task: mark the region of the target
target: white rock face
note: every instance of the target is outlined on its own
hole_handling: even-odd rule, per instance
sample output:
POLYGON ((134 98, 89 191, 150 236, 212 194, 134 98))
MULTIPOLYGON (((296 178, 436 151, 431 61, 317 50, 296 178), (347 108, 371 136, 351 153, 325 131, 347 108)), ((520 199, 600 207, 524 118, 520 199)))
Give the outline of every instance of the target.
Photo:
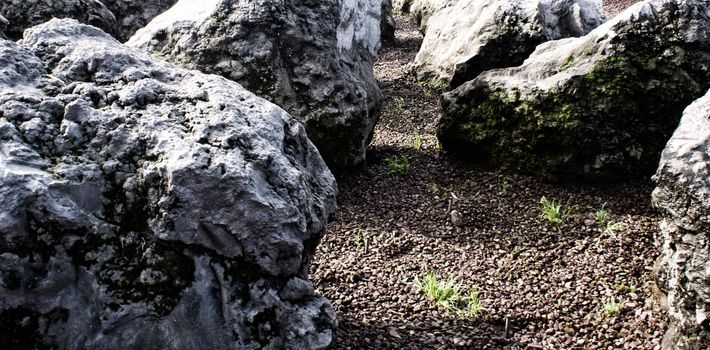
POLYGON ((342 0, 340 7, 340 22, 337 29, 338 47, 341 51, 351 51, 353 48, 362 47, 368 50, 371 55, 375 56, 380 47, 380 21, 382 5, 382 0, 342 0))
POLYGON ((568 37, 582 36, 598 26, 604 21, 600 0, 548 0, 534 1, 512 0, 478 1, 457 1, 431 0, 413 5, 418 11, 424 11, 418 7, 425 7, 428 15, 424 42, 415 60, 415 68, 419 79, 445 88, 458 86, 488 69, 519 65, 541 42, 568 37))
POLYGON ((610 180, 651 175, 657 167, 661 151, 675 128, 683 109, 710 88, 710 30, 709 2, 703 0, 654 0, 638 3, 584 37, 560 39, 541 44, 521 66, 489 70, 442 96, 443 115, 439 122, 437 135, 446 151, 484 166, 501 167, 551 178, 610 180))
POLYGON ((383 97, 375 81, 372 66, 374 56, 379 48, 381 0, 339 0, 286 2, 273 0, 211 0, 206 2, 195 0, 180 0, 173 8, 155 19, 127 43, 132 46, 143 48, 158 57, 166 59, 187 68, 218 74, 238 82, 251 91, 279 105, 304 123, 309 136, 330 166, 340 170, 361 165, 365 159, 365 152, 380 111, 383 97))
POLYGON ((653 193, 653 205, 662 211, 664 218, 661 225, 663 248, 659 278, 665 285, 672 324, 664 339, 663 349, 706 349, 710 347, 710 267, 710 90, 706 95, 693 103, 685 110, 679 125, 663 152, 659 167, 654 179, 658 186, 653 193))
POLYGON ((0 319, 12 328, 3 330, 0 341, 11 348, 106 349, 319 349, 329 346, 336 316, 329 302, 316 294, 307 279, 308 264, 324 232, 327 217, 335 211, 336 182, 300 123, 280 108, 222 77, 181 69, 121 44, 98 29, 72 20, 54 20, 27 30, 19 43, 0 39, 0 97, 0 273, 0 319))

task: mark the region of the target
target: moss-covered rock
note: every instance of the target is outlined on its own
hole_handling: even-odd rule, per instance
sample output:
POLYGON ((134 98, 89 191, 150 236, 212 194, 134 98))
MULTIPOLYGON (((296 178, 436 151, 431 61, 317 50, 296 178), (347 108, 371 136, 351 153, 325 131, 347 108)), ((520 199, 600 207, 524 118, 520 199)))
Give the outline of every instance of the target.
POLYGON ((442 97, 443 116, 439 123, 438 134, 443 147, 451 153, 486 166, 501 167, 551 178, 621 178, 653 174, 661 151, 677 124, 684 107, 704 93, 710 85, 710 20, 707 15, 708 5, 706 1, 690 0, 686 1, 650 1, 639 3, 584 37, 545 42, 519 67, 488 71, 442 97))

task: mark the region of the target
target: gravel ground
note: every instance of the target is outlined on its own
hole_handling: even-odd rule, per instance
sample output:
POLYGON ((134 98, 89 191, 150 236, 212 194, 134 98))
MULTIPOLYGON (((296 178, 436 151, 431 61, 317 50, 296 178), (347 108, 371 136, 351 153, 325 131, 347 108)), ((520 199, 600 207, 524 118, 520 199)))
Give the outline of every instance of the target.
POLYGON ((603 0, 604 12, 608 19, 610 19, 615 16, 620 12, 627 8, 639 0, 603 0))
POLYGON ((384 111, 368 154, 369 167, 362 173, 340 179, 340 207, 311 265, 311 278, 318 291, 332 301, 340 320, 333 345, 333 349, 658 349, 667 322, 651 271, 659 249, 654 243, 659 217, 650 206, 651 183, 647 181, 590 186, 545 184, 529 177, 472 169, 449 158, 437 149, 434 133, 438 112, 438 93, 417 85, 408 68, 422 40, 413 22, 399 16, 396 44, 382 49, 375 70, 386 97, 384 111), (455 278, 457 282, 479 290, 484 313, 476 317, 444 312, 413 286, 413 280, 435 270, 442 278, 455 278), (574 207, 572 216, 557 230, 539 217, 538 203, 543 195, 574 207), (620 232, 608 233, 594 221, 595 211, 603 206, 612 212, 611 220, 624 226, 620 232), (409 172, 390 175, 386 157, 406 156, 410 164, 409 172), (622 305, 617 316, 606 316, 603 307, 612 300, 622 305), (422 140, 420 148, 415 147, 415 137, 422 140))

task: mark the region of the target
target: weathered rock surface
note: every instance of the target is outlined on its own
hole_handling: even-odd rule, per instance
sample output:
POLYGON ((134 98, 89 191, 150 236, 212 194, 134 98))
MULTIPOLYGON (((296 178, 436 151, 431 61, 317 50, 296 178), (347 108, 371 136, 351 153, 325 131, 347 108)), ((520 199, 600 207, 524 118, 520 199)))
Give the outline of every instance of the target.
POLYGON ((395 38, 396 22, 393 16, 393 5, 391 0, 382 0, 381 11, 380 27, 381 35, 381 41, 386 42, 394 42, 395 38))
MULTIPOLYGON (((5 16, 8 20, 8 26, 4 30, 9 37, 19 39, 25 29, 47 21, 53 18, 72 18, 84 23, 92 25, 102 29, 121 41, 125 41, 139 29, 145 26, 151 19, 164 11, 174 4, 178 0, 47 0, 39 1, 17 0, 7 0, 0 4, 0 16, 5 16)), ((0 33, 4 29, 0 27, 0 33)))
POLYGON ((677 124, 683 108, 706 92, 710 84, 710 31, 709 2, 699 0, 677 1, 659 0, 638 3, 584 37, 563 39, 544 43, 519 67, 488 71, 442 97, 443 115, 438 127, 438 135, 443 147, 451 153, 485 165, 502 167, 543 176, 608 179, 652 174, 657 165, 660 153, 677 124))
POLYGON ((68 19, 54 20, 28 30, 20 42, 0 41, 0 163, 0 319, 2 348, 111 349, 322 349, 329 344, 336 317, 329 302, 316 295, 306 276, 309 260, 325 229, 325 221, 335 208, 335 182, 301 124, 278 107, 258 97, 228 79, 173 67, 133 48, 125 47, 98 29, 68 19))
POLYGON ((113 13, 116 18, 117 26, 115 37, 124 42, 130 38, 138 30, 146 26, 152 19, 168 9, 178 1, 176 0, 100 0, 113 13))
POLYGON ((445 88, 454 88, 474 78, 486 70, 520 65, 535 49, 542 42, 568 37, 575 37, 585 35, 605 21, 600 0, 550 0, 534 1, 512 0, 496 0, 494 1, 439 1, 437 5, 431 5, 435 1, 428 1, 433 9, 427 8, 426 32, 422 46, 415 60, 415 70, 419 80, 445 88))
POLYGON ((403 7, 408 7, 408 11, 414 18, 419 26, 419 29, 422 34, 426 36, 429 19, 436 13, 450 4, 456 2, 453 0, 409 0, 404 2, 403 7))
POLYGON ((71 18, 76 19, 83 23, 89 24, 103 29, 108 33, 112 35, 116 33, 116 19, 113 13, 112 14, 100 0, 47 0, 39 1, 17 0, 5 0, 0 3, 0 15, 6 18, 9 22, 4 31, 9 38, 18 39, 22 36, 22 32, 26 29, 33 26, 47 21, 54 17, 57 18, 71 18))
POLYGON ((213 0, 206 2, 191 0, 180 0, 174 7, 157 17, 145 28, 137 33, 128 43, 185 67, 222 75, 240 83, 249 90, 276 103, 305 123, 310 140, 314 142, 329 165, 335 168, 347 168, 361 164, 381 108, 382 95, 373 76, 372 61, 379 47, 381 1, 376 0, 340 1, 333 0, 317 1, 282 2, 267 0, 238 1, 234 0, 213 0))
POLYGON ((660 228, 663 240, 662 267, 659 280, 664 281, 672 324, 664 339, 663 350, 678 349, 710 349, 710 263, 710 90, 706 95, 696 101, 685 110, 679 125, 663 152, 658 170, 654 178, 658 186, 653 193, 653 204, 665 215, 660 228))

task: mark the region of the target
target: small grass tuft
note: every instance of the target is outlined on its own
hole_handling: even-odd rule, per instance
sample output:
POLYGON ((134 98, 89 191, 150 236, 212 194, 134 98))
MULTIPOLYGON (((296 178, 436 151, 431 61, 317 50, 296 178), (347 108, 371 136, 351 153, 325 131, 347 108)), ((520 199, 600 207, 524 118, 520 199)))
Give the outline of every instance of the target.
POLYGON ((405 110, 405 106, 404 99, 401 97, 396 97, 394 100, 394 105, 396 112, 400 113, 400 114, 404 112, 405 110))
POLYGON ((621 309, 623 307, 623 303, 621 302, 617 302, 613 299, 611 299, 603 304, 603 312, 606 317, 614 317, 620 315, 621 309))
POLYGON ((408 173, 410 169, 409 159, 403 155, 401 156, 389 156, 385 159, 387 163, 388 169, 388 174, 390 175, 404 173, 408 173))
POLYGON ((363 229, 359 227, 355 230, 354 243, 358 251, 361 251, 366 248, 367 242, 366 230, 363 229))
POLYGON ((637 291, 637 287, 634 285, 626 285, 620 284, 615 286, 615 289, 621 293, 635 294, 637 291))
POLYGON ((499 183, 498 188, 498 192, 499 194, 504 196, 507 195, 508 192, 512 186, 512 184, 508 179, 504 179, 499 183))
POLYGON ((461 294, 463 286, 459 284, 452 278, 441 281, 438 278, 436 273, 430 270, 421 280, 417 277, 414 281, 414 285, 418 291, 423 292, 429 299, 433 301, 447 312, 459 312, 459 307, 458 306, 462 299, 461 294))
POLYGON ((455 313, 461 316, 473 318, 480 318, 486 310, 480 300, 481 289, 475 288, 468 288, 466 285, 458 283, 452 278, 440 280, 435 272, 429 270, 422 278, 416 277, 413 283, 417 290, 423 293, 429 299, 433 301, 447 313, 455 313), (464 292, 468 289, 469 293, 465 296, 464 292))
POLYGON ((413 146, 416 151, 421 151, 423 143, 423 139, 421 135, 417 134, 418 135, 415 135, 413 142, 413 146))
POLYGON ((466 306, 462 313, 466 316, 476 319, 480 317, 486 310, 482 305, 479 298, 481 291, 478 289, 471 289, 468 295, 464 299, 466 306))
POLYGON ((611 221, 606 224, 605 231, 606 233, 614 235, 619 232, 623 230, 625 228, 625 224, 621 222, 611 222, 611 221))
POLYGON ((564 205, 559 202, 554 200, 550 201, 544 195, 540 200, 540 217, 545 220, 549 222, 554 228, 559 229, 561 225, 565 222, 572 212, 572 206, 564 205))
POLYGON ((604 208, 606 204, 605 202, 600 209, 596 211, 596 220, 597 224, 603 227, 605 227, 609 221, 611 217, 611 212, 608 210, 604 208))

